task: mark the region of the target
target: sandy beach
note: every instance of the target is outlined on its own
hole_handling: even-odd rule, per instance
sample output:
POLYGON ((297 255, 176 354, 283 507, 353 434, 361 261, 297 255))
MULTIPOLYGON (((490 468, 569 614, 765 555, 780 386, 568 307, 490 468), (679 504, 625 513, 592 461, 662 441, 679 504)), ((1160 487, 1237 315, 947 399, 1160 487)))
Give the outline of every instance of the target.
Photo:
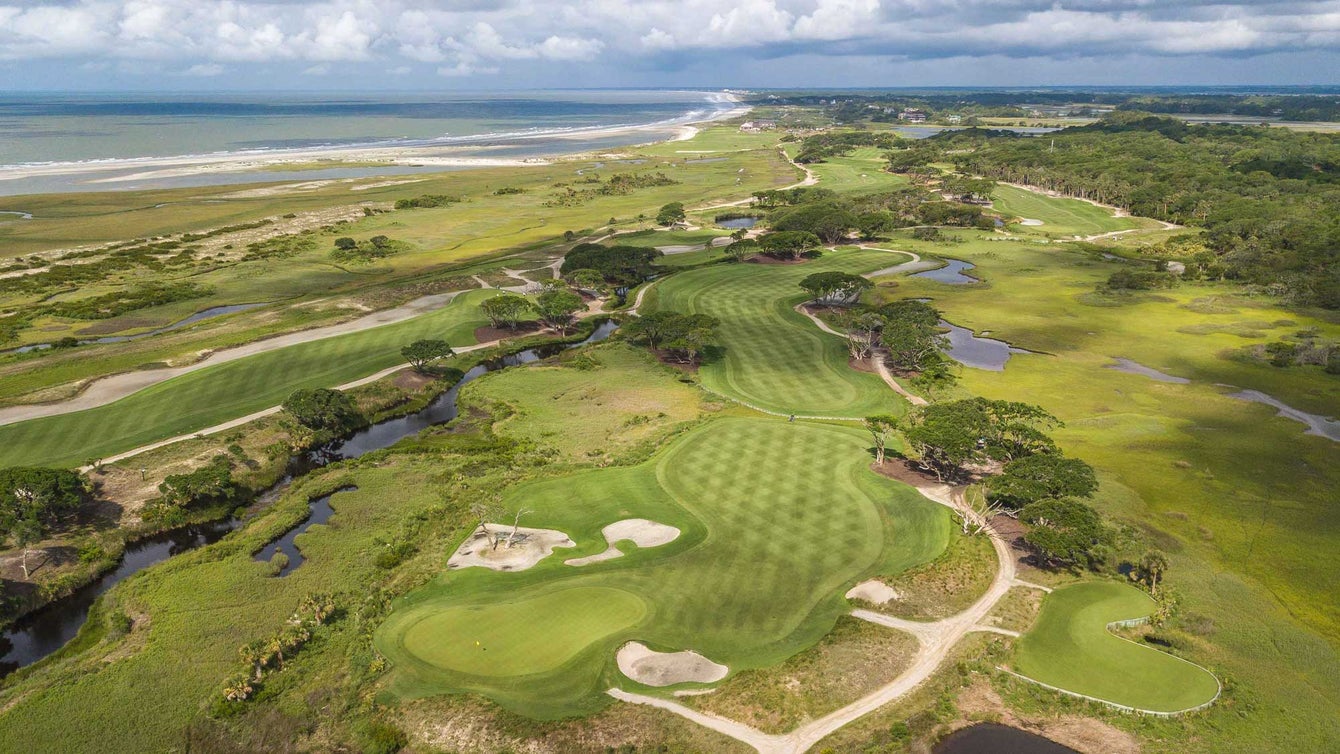
MULTIPOLYGON (((521 158, 488 156, 490 144, 458 144, 436 146, 408 146, 332 147, 179 156, 117 159, 12 166, 0 169, 0 182, 37 177, 64 176, 86 184, 113 184, 221 173, 273 172, 289 165, 329 162, 329 168, 346 167, 342 163, 382 162, 387 167, 430 167, 457 168, 518 167, 547 165, 554 156, 572 157, 564 151, 521 158), (111 171, 118 175, 96 177, 111 171)), ((637 125, 500 135, 489 137, 510 142, 523 142, 543 139, 569 141, 600 139, 642 133, 653 135, 646 142, 690 140, 699 130, 697 125, 738 117, 750 110, 745 105, 714 111, 693 124, 664 122, 637 125)), ((738 98, 731 94, 721 94, 722 102, 739 103, 738 98)))

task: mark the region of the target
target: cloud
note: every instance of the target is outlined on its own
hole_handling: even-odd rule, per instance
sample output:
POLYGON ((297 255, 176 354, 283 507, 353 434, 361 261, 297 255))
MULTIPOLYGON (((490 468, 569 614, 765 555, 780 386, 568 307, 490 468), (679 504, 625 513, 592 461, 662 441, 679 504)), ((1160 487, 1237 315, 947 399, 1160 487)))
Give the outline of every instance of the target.
POLYGON ((1214 56, 1225 58, 1340 49, 1340 0, 855 0, 461 0, 448 3, 431 0, 68 0, 59 4, 29 0, 0 0, 0 61, 141 62, 162 71, 165 60, 187 70, 198 67, 293 62, 295 71, 372 63, 379 71, 428 62, 446 77, 544 69, 545 65, 600 61, 615 71, 629 68, 666 70, 704 50, 761 60, 788 58, 943 60, 967 58, 1071 60, 1096 58, 1214 56))
POLYGON ((227 71, 225 66, 215 63, 202 63, 193 65, 181 72, 181 75, 196 77, 213 77, 221 75, 227 71))

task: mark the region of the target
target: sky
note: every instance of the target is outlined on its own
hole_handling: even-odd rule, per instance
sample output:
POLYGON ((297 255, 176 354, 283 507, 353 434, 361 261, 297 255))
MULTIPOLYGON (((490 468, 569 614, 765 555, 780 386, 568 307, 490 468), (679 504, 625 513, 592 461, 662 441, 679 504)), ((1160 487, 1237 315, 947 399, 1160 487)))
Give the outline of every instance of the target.
POLYGON ((1198 0, 515 0, 79 0, 39 2, 0 0, 0 90, 158 90, 361 89, 456 90, 609 87, 848 87, 1106 85, 1340 84, 1340 1, 1198 0))

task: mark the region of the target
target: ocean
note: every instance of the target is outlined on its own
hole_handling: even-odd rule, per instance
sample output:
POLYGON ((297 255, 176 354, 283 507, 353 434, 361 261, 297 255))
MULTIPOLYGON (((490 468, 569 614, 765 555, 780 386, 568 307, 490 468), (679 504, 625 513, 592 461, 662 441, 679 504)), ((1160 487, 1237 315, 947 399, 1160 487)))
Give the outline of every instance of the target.
MULTIPOLYGON (((378 93, 374 94, 290 93, 224 94, 0 94, 0 194, 161 187, 235 182, 239 176, 224 174, 194 176, 188 181, 85 184, 84 167, 101 178, 115 175, 118 162, 148 158, 210 158, 225 155, 273 157, 310 150, 344 150, 414 148, 447 148, 453 154, 517 158, 639 143, 654 139, 657 127, 668 134, 678 125, 705 119, 733 107, 729 99, 718 93, 697 91, 583 90, 486 93, 378 93), (641 132, 608 134, 608 128, 641 126, 641 132)), ((292 175, 251 173, 249 180, 292 180, 292 175)))

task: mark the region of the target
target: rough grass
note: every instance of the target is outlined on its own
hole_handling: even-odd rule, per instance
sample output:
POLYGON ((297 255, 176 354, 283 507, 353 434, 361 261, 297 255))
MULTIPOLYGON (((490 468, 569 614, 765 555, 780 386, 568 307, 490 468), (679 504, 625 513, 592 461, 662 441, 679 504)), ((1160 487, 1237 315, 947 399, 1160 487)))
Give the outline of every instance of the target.
POLYGON ((663 309, 709 314, 721 320, 718 338, 725 352, 699 369, 703 384, 710 389, 765 410, 786 414, 858 418, 879 413, 900 413, 906 405, 875 375, 854 370, 848 366, 848 352, 841 338, 822 332, 809 320, 792 309, 806 298, 797 283, 812 273, 834 270, 856 273, 875 270, 903 260, 901 256, 879 251, 840 249, 815 260, 793 265, 723 264, 678 274, 654 286, 643 303, 646 310, 663 309))
POLYGON ((185 374, 98 408, 0 427, 0 465, 72 465, 206 427, 281 403, 290 394, 298 388, 333 387, 403 362, 399 348, 419 338, 440 337, 458 345, 473 343, 473 331, 486 322, 476 305, 495 292, 477 291, 463 294, 438 311, 395 324, 296 345, 185 374))
POLYGON ((916 639, 905 633, 853 618, 844 616, 818 644, 773 667, 744 671, 725 681, 711 694, 688 697, 683 701, 695 708, 736 720, 769 733, 784 733, 846 705, 890 682, 908 667, 918 648, 916 639))
POLYGON ((1037 681, 1085 695, 1141 709, 1168 712, 1184 710, 1212 700, 1218 691, 1218 682, 1209 672, 1178 658, 1115 636, 1105 628, 1109 622, 1146 617, 1157 607, 1150 597, 1132 586, 1107 582, 1089 582, 1058 588, 1044 599, 1042 611, 1035 626, 1019 640, 1014 664, 1017 671, 1037 681))
POLYGON ((976 601, 986 590, 995 574, 994 551, 987 536, 966 536, 956 529, 951 535, 946 550, 933 561, 883 580, 899 594, 898 598, 882 605, 872 606, 875 610, 911 620, 939 620, 961 612, 976 601))
MULTIPOLYGON (((448 572, 407 596, 377 634, 377 645, 397 666, 393 689, 401 697, 474 690, 519 713, 543 719, 595 710, 604 704, 603 690, 611 685, 638 686, 616 674, 613 651, 626 640, 640 640, 661 651, 692 649, 737 671, 776 664, 821 639, 845 608, 843 588, 868 574, 896 572, 935 557, 946 546, 949 515, 908 488, 870 473, 864 434, 854 429, 769 419, 722 419, 686 434, 652 460, 637 466, 592 471, 516 487, 506 493, 506 506, 534 509, 525 524, 567 532, 579 546, 521 573, 499 573, 473 569, 448 572), (407 650, 404 634, 428 615, 503 601, 517 603, 566 589, 606 587, 638 595, 649 604, 646 618, 631 628, 608 626, 571 659, 552 671, 537 662, 522 682, 429 662, 407 650), (635 516, 677 526, 683 534, 665 547, 633 550, 621 558, 580 569, 564 565, 561 560, 604 550, 601 526, 635 516)), ((537 611, 517 617, 557 643, 567 628, 537 611)))

